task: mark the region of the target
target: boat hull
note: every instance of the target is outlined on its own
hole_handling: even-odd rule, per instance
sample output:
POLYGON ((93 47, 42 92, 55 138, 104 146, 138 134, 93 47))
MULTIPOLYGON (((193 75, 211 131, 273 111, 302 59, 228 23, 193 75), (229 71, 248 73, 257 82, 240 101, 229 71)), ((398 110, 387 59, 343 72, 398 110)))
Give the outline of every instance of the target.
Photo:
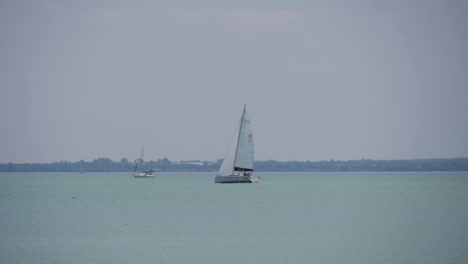
POLYGON ((234 175, 231 175, 227 176, 216 176, 215 179, 215 183, 252 183, 253 181, 251 177, 252 176, 242 176, 234 175))
POLYGON ((156 176, 152 175, 134 175, 134 178, 153 178, 156 176))

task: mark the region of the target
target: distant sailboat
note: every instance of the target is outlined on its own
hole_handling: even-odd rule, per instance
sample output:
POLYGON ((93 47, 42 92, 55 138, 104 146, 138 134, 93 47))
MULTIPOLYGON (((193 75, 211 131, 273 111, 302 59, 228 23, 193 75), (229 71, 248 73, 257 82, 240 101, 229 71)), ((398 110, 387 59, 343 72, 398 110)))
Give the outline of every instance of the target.
POLYGON ((143 144, 142 149, 140 155, 137 161, 136 162, 133 174, 134 178, 154 178, 153 170, 142 171, 141 173, 136 173, 137 169, 143 165, 144 150, 144 146, 143 144))
POLYGON ((221 166, 215 178, 215 183, 256 183, 259 181, 252 178, 254 152, 252 128, 247 113, 245 104, 244 106, 239 126, 234 137, 234 139, 230 146, 221 166))

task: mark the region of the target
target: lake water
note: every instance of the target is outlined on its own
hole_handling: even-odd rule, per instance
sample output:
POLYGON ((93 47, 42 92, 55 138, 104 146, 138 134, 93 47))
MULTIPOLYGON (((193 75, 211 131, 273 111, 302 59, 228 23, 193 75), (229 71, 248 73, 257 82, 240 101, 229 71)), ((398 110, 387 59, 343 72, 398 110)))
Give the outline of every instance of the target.
POLYGON ((0 174, 0 263, 265 263, 361 263, 468 264, 468 172, 457 173, 261 173, 261 184, 213 184, 214 174, 204 173, 162 173, 153 179, 135 179, 127 174, 101 174, 32 173, 0 174))

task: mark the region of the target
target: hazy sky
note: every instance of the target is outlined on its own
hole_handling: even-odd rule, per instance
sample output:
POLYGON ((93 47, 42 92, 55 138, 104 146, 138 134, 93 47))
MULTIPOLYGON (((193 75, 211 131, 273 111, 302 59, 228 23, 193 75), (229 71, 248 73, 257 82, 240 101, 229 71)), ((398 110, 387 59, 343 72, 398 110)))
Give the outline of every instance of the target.
POLYGON ((243 1, 91 1, 1 0, 0 9, 0 163, 41 162, 91 160, 104 156, 116 161, 124 157, 133 160, 137 158, 141 145, 145 144, 145 158, 153 160, 166 157, 172 160, 215 160, 224 156, 241 115, 243 104, 247 104, 253 127, 256 160, 316 160, 447 158, 468 156, 468 1, 459 0, 333 1, 243 1))

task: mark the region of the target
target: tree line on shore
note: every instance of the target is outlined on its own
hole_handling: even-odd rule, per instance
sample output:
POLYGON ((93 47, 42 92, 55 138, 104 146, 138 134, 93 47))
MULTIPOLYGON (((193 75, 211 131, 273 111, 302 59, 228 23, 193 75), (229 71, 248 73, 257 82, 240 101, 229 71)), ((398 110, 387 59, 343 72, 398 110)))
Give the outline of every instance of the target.
MULTIPOLYGON (((449 158, 447 159, 423 159, 401 160, 377 160, 367 159, 343 161, 327 160, 329 161, 277 161, 273 160, 261 161, 254 161, 254 165, 255 171, 266 172, 337 172, 370 171, 380 172, 415 171, 468 171, 468 158, 449 158)), ((47 163, 12 163, 0 164, 0 172, 111 172, 133 172, 135 166, 135 162, 131 162, 124 158, 117 162, 107 158, 99 158, 89 162, 85 161, 70 162, 66 161, 47 163)), ((222 164, 222 158, 215 162, 194 160, 196 161, 184 161, 172 162, 167 158, 154 161, 147 161, 143 163, 144 169, 162 172, 216 172, 222 164)))

